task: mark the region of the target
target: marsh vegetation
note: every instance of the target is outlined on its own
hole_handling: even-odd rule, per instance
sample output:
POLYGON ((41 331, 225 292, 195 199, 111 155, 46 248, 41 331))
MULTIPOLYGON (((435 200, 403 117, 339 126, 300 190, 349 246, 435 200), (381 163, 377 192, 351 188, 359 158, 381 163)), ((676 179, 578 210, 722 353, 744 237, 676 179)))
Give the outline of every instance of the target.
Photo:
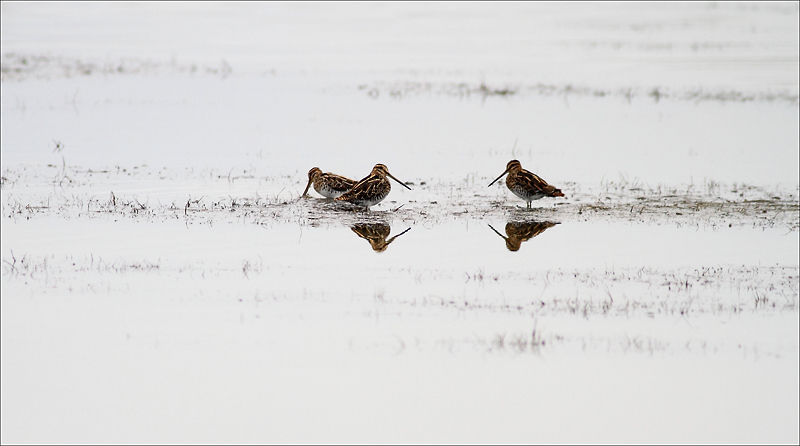
POLYGON ((561 4, 298 4, 43 4, 3 3, 2 108, 2 164, 0 175, 3 442, 149 443, 538 443, 797 443, 800 192, 798 169, 797 4, 561 4), (405 182, 368 211, 322 197, 307 187, 310 167, 358 179, 380 162, 405 182), (527 204, 494 179, 514 158, 565 194, 527 204))

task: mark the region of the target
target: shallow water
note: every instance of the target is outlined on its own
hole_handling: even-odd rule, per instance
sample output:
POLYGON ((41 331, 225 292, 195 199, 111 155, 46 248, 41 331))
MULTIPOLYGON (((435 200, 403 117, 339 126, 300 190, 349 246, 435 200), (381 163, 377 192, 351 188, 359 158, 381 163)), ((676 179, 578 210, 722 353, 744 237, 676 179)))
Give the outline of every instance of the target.
POLYGON ((177 220, 170 222, 84 221, 78 219, 59 222, 56 230, 48 220, 25 221, 4 226, 6 272, 16 279, 5 286, 31 286, 60 293, 97 286, 106 294, 172 291, 166 294, 192 299, 206 287, 223 290, 222 302, 254 298, 294 301, 311 295, 323 302, 372 304, 375 299, 402 305, 436 305, 473 310, 513 311, 533 317, 577 310, 579 306, 588 316, 631 311, 630 302, 635 302, 637 315, 711 314, 727 317, 740 312, 777 313, 797 311, 795 232, 787 234, 781 229, 749 230, 727 228, 714 230, 621 223, 563 223, 547 227, 540 224, 513 222, 504 226, 509 243, 491 227, 504 228, 502 222, 467 220, 456 223, 410 226, 401 222, 359 223, 348 226, 332 224, 317 227, 275 223, 268 225, 234 223, 200 224, 177 220), (80 284, 83 273, 102 279, 99 284, 80 284), (199 276, 204 278, 202 285, 192 282, 199 276), (132 288, 138 277, 146 280, 132 288), (542 231, 530 239, 531 231, 542 231))
POLYGON ((680 4, 300 4, 45 4, 3 3, 1 96, 2 418, 2 442, 103 442, 580 443, 798 443, 799 244, 797 5, 780 3, 680 4), (413 190, 395 186, 387 199, 367 212, 302 194, 311 166, 358 179, 380 162, 413 190), (502 183, 487 187, 513 158, 564 191, 566 198, 537 200, 529 210, 502 183))
MULTIPOLYGON (((163 439, 268 438, 288 440, 379 440, 402 419, 420 426, 415 431, 390 434, 403 441, 496 438, 518 441, 621 437, 632 417, 646 424, 663 419, 687 425, 702 419, 716 427, 744 417, 732 400, 725 411, 717 402, 731 398, 730 387, 746 388, 754 375, 766 380, 754 391, 734 398, 782 406, 783 411, 759 411, 756 420, 775 434, 789 422, 794 370, 780 365, 797 361, 797 266, 791 247, 797 245, 797 232, 725 228, 714 230, 620 223, 565 222, 546 229, 512 252, 488 224, 505 231, 503 221, 478 220, 415 226, 389 220, 390 235, 400 235, 381 253, 349 226, 332 223, 315 227, 287 223, 259 224, 222 221, 212 225, 186 221, 38 218, 3 224, 4 261, 14 261, 16 270, 3 269, 4 378, 18 384, 5 395, 21 413, 37 413, 36 419, 9 417, 15 430, 34 429, 41 420, 61 426, 58 437, 104 440, 108 438, 163 439), (592 432, 559 433, 543 425, 521 423, 528 418, 558 422, 562 417, 583 419, 592 432), (84 416, 64 417, 66 413, 87 414, 113 428, 86 433, 84 416), (493 432, 486 424, 507 423, 510 418, 528 427, 493 432), (169 429, 154 433, 151 428, 161 417, 173 420, 169 429), (200 427, 225 418, 224 430, 200 427), (700 398, 684 410, 666 409, 700 398), (466 430, 441 429, 470 421, 466 430), (194 415, 174 418, 175 410, 194 415)), ((695 432, 657 431, 669 439, 766 438, 743 428, 721 430, 705 426, 695 432)), ((386 233, 381 223, 355 228, 380 240, 386 233)), ((630 438, 650 438, 651 431, 630 438)))
POLYGON ((16 129, 2 135, 4 164, 10 166, 44 163, 98 171, 146 165, 155 170, 167 169, 178 176, 188 169, 220 175, 292 178, 269 193, 302 193, 311 166, 357 179, 365 177, 376 163, 384 163, 398 179, 418 183, 489 182, 502 172, 510 159, 516 159, 554 185, 570 182, 593 184, 621 178, 651 185, 701 184, 705 181, 790 186, 797 184, 798 107, 791 103, 763 101, 750 102, 663 100, 657 102, 645 94, 630 101, 619 97, 523 95, 457 98, 432 93, 395 98, 383 94, 374 99, 354 86, 351 79, 321 75, 264 77, 244 75, 225 79, 165 74, 148 76, 98 77, 3 83, 3 127, 16 129), (349 88, 331 87, 345 81, 349 88), (56 141, 64 147, 56 151, 56 141))
MULTIPOLYGON (((346 256, 348 261, 385 259, 418 262, 426 267, 455 262, 457 268, 484 263, 503 269, 522 262, 531 267, 633 266, 637 265, 690 266, 722 264, 791 265, 797 262, 793 250, 799 234, 780 228, 763 228, 759 229, 688 227, 666 222, 662 225, 639 224, 631 222, 543 220, 530 211, 528 220, 469 219, 411 224, 388 213, 374 211, 355 216, 344 215, 341 221, 329 219, 306 225, 267 220, 255 222, 225 220, 224 214, 218 222, 190 219, 175 211, 176 218, 158 221, 111 215, 87 220, 79 217, 50 219, 38 217, 30 221, 7 222, 6 241, 18 243, 28 252, 34 255, 79 253, 124 256, 141 251, 149 257, 169 256, 177 260, 191 260, 196 252, 212 252, 224 257, 231 253, 266 253, 299 264, 346 256), (371 246, 368 237, 392 243, 384 248, 371 246)), ((332 263, 342 269, 350 267, 339 262, 332 263)))

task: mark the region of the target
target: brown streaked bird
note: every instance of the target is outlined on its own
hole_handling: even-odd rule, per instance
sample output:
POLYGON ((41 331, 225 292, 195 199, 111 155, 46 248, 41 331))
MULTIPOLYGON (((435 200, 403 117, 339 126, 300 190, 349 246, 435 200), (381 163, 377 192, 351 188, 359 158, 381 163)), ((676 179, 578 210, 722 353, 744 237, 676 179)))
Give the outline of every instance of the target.
POLYGON ((369 175, 355 184, 351 190, 334 199, 337 201, 343 201, 360 206, 364 207, 368 210, 372 206, 380 202, 389 194, 391 187, 387 177, 391 178, 403 186, 410 190, 412 189, 389 173, 388 168, 382 164, 376 164, 369 175))
POLYGON ((508 237, 502 235, 490 225, 489 226, 494 232, 501 236, 505 240, 508 250, 513 251, 518 251, 522 243, 542 233, 547 229, 556 225, 556 223, 546 221, 540 222, 530 221, 532 222, 508 222, 504 229, 508 237))
POLYGON ((300 196, 305 196, 312 184, 317 192, 327 198, 335 198, 350 190, 356 183, 356 181, 345 177, 328 172, 323 173, 320 168, 314 166, 308 173, 309 181, 302 195, 300 196))
POLYGON ((387 240, 391 230, 390 226, 385 224, 362 224, 358 225, 355 225, 350 229, 360 237, 366 239, 370 244, 373 250, 377 252, 381 252, 385 251, 389 244, 393 242, 395 239, 409 231, 412 228, 409 228, 399 234, 394 236, 387 240))
POLYGON ((489 184, 489 188, 504 175, 508 174, 506 181, 507 187, 517 196, 527 202, 527 208, 531 208, 531 201, 540 199, 544 197, 560 197, 565 196, 560 190, 549 184, 539 176, 522 168, 521 163, 517 160, 513 160, 508 163, 505 171, 497 178, 489 184))

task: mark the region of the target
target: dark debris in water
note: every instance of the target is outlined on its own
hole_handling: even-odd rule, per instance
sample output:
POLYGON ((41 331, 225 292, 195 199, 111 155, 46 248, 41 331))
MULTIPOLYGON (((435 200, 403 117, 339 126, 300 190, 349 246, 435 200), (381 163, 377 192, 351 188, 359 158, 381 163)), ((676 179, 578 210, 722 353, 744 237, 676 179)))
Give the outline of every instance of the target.
POLYGON ((700 88, 692 88, 680 90, 657 86, 648 88, 635 87, 612 89, 570 84, 547 84, 543 83, 490 86, 485 83, 476 84, 465 82, 439 82, 398 81, 394 82, 377 82, 371 85, 363 84, 358 86, 359 90, 366 91, 371 98, 376 99, 384 95, 394 99, 401 99, 414 96, 431 95, 465 98, 476 97, 484 100, 489 97, 534 96, 562 97, 566 99, 573 97, 615 98, 630 102, 635 99, 645 98, 657 103, 663 100, 670 100, 700 102, 782 102, 792 105, 800 104, 800 97, 795 90, 765 91, 715 90, 700 88))
MULTIPOLYGON (((608 182, 595 186, 565 183, 566 198, 547 198, 533 202, 533 209, 526 209, 524 202, 503 190, 494 195, 468 193, 469 186, 452 185, 442 189, 441 184, 421 186, 414 191, 419 196, 412 200, 405 194, 399 194, 367 211, 347 204, 319 198, 287 198, 282 186, 273 188, 282 191, 275 195, 232 196, 226 191, 217 196, 188 197, 169 203, 162 203, 117 191, 97 192, 105 177, 150 178, 153 172, 161 181, 174 182, 174 174, 150 171, 145 167, 133 170, 133 176, 127 169, 89 170, 53 166, 50 173, 31 174, 25 171, 5 171, 2 176, 2 188, 7 197, 2 206, 3 219, 29 219, 56 214, 65 218, 93 218, 113 216, 152 220, 181 218, 202 223, 236 219, 262 225, 285 223, 316 226, 326 224, 347 225, 401 221, 408 225, 423 224, 427 225, 466 220, 505 220, 509 222, 626 221, 648 224, 719 228, 723 227, 778 228, 790 232, 800 230, 800 206, 798 190, 782 190, 739 184, 728 185, 712 182, 699 186, 674 187, 608 182), (32 195, 24 190, 39 182, 43 188, 42 195, 32 195), (452 195, 448 192, 462 189, 466 192, 452 195), (438 191, 448 190, 446 195, 438 191)), ((279 183, 284 179, 243 178, 236 182, 254 182, 253 190, 259 189, 264 181, 279 183)), ((230 183, 226 179, 218 179, 221 192, 230 183)))
POLYGON ((224 78, 232 74, 232 68, 224 59, 215 65, 178 62, 175 58, 167 63, 148 59, 128 58, 101 61, 95 60, 87 60, 61 56, 23 54, 10 52, 3 54, 0 60, 0 80, 5 81, 20 81, 28 79, 43 79, 66 78, 96 75, 134 75, 166 73, 209 74, 224 78))
POLYGON ((800 230, 800 188, 763 187, 737 183, 728 184, 712 181, 684 186, 650 185, 634 180, 605 181, 595 186, 564 181, 562 188, 567 198, 546 198, 533 202, 532 210, 501 186, 489 193, 473 191, 477 186, 419 181, 413 195, 397 192, 369 211, 344 203, 313 197, 300 198, 287 191, 286 177, 264 178, 253 175, 214 175, 211 171, 203 173, 201 182, 196 173, 136 166, 132 168, 85 169, 80 167, 51 165, 47 167, 4 170, 0 182, 4 195, 2 219, 28 219, 57 214, 65 218, 114 216, 152 220, 182 218, 200 221, 245 220, 258 225, 291 222, 299 225, 382 223, 402 221, 409 225, 418 224, 430 225, 455 221, 489 219, 519 222, 534 221, 564 222, 569 221, 625 221, 662 225, 709 227, 777 228, 791 232, 800 230), (217 195, 195 193, 166 203, 146 198, 148 187, 164 191, 174 190, 176 182, 183 184, 181 190, 192 190, 190 185, 212 180, 211 191, 219 190, 217 195), (134 182, 145 181, 148 186, 136 186, 139 194, 107 190, 105 184, 117 183, 122 179, 134 182), (230 193, 230 187, 235 184, 239 190, 269 191, 240 196, 230 193))

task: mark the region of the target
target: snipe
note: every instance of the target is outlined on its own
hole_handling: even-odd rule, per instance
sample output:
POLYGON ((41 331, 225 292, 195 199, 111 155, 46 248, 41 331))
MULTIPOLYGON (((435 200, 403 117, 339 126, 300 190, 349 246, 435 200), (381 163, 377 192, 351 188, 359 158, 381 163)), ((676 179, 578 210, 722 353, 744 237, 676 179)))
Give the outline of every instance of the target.
POLYGON ((545 197, 560 197, 565 196, 560 190, 549 184, 539 176, 522 168, 521 163, 517 160, 513 160, 508 163, 505 171, 497 178, 489 184, 489 188, 504 175, 508 174, 506 181, 507 187, 517 196, 527 202, 527 207, 531 208, 531 202, 545 197))
POLYGON ((356 183, 351 190, 334 199, 337 201, 345 201, 356 205, 365 207, 367 210, 372 206, 382 201, 389 193, 391 189, 391 185, 387 178, 391 178, 410 190, 412 189, 389 173, 388 168, 382 164, 376 164, 369 175, 356 183))
POLYGON ((327 198, 335 198, 350 190, 356 183, 356 181, 345 177, 328 172, 324 173, 317 167, 313 167, 308 173, 309 182, 301 196, 305 196, 312 184, 317 192, 321 195, 327 198))

